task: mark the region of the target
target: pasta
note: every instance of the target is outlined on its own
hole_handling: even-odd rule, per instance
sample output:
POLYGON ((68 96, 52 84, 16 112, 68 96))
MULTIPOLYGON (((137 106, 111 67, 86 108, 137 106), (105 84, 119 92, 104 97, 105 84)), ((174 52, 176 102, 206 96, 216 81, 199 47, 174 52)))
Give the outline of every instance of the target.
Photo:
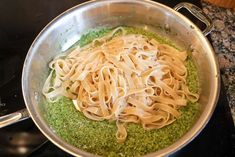
POLYGON ((73 100, 75 108, 82 113, 88 118, 96 121, 109 120, 116 121, 117 129, 116 137, 118 142, 124 142, 127 136, 126 123, 140 123, 145 130, 158 129, 170 124, 176 120, 180 115, 179 108, 187 105, 187 101, 195 102, 198 101, 199 95, 189 91, 186 80, 187 74, 187 70, 185 66, 185 61, 187 57, 186 51, 180 51, 166 44, 161 44, 154 39, 150 39, 141 34, 127 34, 122 27, 118 27, 103 37, 96 39, 91 43, 81 48, 79 47, 68 54, 57 56, 49 65, 51 71, 45 83, 42 91, 48 101, 52 102, 57 101, 62 95, 73 100))

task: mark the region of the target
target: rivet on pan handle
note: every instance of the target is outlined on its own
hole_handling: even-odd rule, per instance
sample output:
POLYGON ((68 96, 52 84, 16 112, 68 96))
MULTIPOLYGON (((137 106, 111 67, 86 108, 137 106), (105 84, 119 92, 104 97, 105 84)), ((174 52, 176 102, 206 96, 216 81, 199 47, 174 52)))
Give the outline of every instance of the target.
POLYGON ((15 123, 26 119, 30 117, 28 112, 26 108, 21 110, 20 110, 16 112, 3 116, 0 117, 0 128, 3 128, 4 127, 15 123))
POLYGON ((182 8, 185 8, 186 9, 199 20, 205 24, 206 26, 205 30, 202 31, 205 36, 206 36, 212 31, 213 25, 212 20, 198 7, 190 3, 183 2, 178 4, 174 7, 174 10, 178 11, 182 8))

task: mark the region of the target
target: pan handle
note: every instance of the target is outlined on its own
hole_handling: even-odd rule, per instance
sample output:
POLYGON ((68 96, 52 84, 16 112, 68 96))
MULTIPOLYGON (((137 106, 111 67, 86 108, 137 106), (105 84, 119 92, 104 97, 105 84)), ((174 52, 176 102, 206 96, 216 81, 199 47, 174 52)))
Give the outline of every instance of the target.
POLYGON ((20 110, 16 112, 3 116, 0 117, 0 128, 3 128, 4 127, 15 123, 29 118, 30 117, 28 112, 26 108, 21 110, 20 110))
POLYGON ((202 31, 202 33, 206 36, 211 32, 213 28, 213 24, 211 19, 198 7, 190 3, 184 2, 177 4, 174 8, 175 11, 179 11, 181 8, 185 8, 186 9, 199 20, 205 24, 206 26, 205 30, 202 31))

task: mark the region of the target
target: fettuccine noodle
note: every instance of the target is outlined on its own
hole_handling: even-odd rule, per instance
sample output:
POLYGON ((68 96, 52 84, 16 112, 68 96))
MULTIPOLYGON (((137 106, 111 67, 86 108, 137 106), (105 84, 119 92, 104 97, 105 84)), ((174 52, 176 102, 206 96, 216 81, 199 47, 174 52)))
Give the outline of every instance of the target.
POLYGON ((180 115, 179 108, 187 105, 187 101, 196 102, 200 96, 190 92, 186 84, 187 70, 185 66, 185 61, 188 54, 184 51, 180 51, 166 44, 161 44, 155 40, 139 34, 127 34, 122 27, 118 27, 103 37, 96 39, 90 44, 81 48, 79 47, 68 54, 56 57, 49 65, 51 71, 43 87, 43 93, 49 102, 57 101, 62 95, 73 100, 76 109, 83 113, 87 118, 98 121, 105 120, 111 120, 116 121, 117 129, 116 137, 119 142, 124 142, 127 136, 126 123, 138 123, 142 125, 144 129, 148 130, 153 129, 158 129, 170 124, 176 120, 180 115))

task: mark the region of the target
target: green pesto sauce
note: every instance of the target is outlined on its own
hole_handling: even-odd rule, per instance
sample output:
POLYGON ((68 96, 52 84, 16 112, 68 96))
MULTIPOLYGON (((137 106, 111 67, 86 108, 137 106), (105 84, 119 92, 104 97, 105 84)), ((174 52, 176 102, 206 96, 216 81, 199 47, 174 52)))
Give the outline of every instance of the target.
MULTIPOLYGON (((155 33, 150 31, 147 31, 141 28, 137 28, 126 26, 122 27, 125 29, 127 34, 140 34, 144 35, 149 38, 151 39, 152 38, 156 39, 157 41, 161 43, 165 43, 176 48, 178 47, 168 39, 158 35, 158 34, 155 33)), ((96 30, 92 30, 87 33, 83 34, 81 38, 75 45, 77 45, 77 44, 81 47, 82 47, 88 44, 94 40, 96 38, 102 37, 103 36, 108 33, 112 31, 112 29, 103 28, 96 30)), ((118 32, 114 35, 116 35, 120 34, 120 32, 118 32)))
MULTIPOLYGON (((64 97, 54 103, 45 103, 45 117, 51 127, 56 133, 59 136, 67 142, 83 150, 97 155, 113 157, 114 156, 122 156, 131 157, 138 156, 157 151, 172 144, 173 143, 189 130, 198 114, 199 106, 197 103, 188 103, 188 105, 180 109, 181 115, 175 122, 167 126, 157 130, 146 131, 139 124, 128 124, 127 129, 128 135, 126 140, 123 144, 117 143, 116 136, 115 136, 117 129, 115 122, 110 122, 105 120, 99 122, 88 119, 81 113, 76 110, 71 100, 64 97)), ((186 64, 188 71, 188 75, 187 80, 190 91, 194 92, 198 92, 198 78, 196 68, 191 59, 187 58, 186 64)), ((80 47, 90 43, 94 39, 102 36, 111 31, 111 29, 101 29, 99 30, 94 30, 82 36, 79 42, 80 47)), ((154 38, 160 42, 175 46, 167 40, 153 33, 137 28, 125 27, 127 33, 142 34, 150 38, 154 38)))

